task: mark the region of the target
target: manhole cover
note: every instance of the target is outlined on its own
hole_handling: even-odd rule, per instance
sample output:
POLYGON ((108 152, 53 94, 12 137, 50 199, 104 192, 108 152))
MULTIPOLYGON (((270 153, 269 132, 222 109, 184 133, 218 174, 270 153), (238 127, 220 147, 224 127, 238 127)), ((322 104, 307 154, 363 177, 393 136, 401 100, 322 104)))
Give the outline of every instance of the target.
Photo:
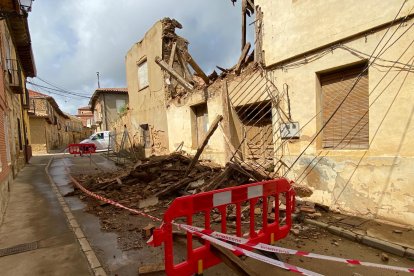
POLYGON ((0 249, 0 257, 16 254, 28 251, 34 250, 38 248, 38 244, 36 241, 34 242, 22 244, 7 248, 3 249, 0 249))

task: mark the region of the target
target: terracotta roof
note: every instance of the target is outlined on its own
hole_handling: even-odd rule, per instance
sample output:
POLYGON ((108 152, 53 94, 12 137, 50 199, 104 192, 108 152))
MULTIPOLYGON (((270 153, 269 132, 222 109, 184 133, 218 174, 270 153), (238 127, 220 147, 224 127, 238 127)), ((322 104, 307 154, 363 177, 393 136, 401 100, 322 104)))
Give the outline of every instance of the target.
POLYGON ((31 90, 28 89, 30 99, 31 98, 45 98, 50 96, 31 90))
POLYGON ((92 108, 89 106, 90 105, 78 108, 78 110, 89 110, 92 108))
POLYGON ((58 114, 67 119, 69 119, 69 117, 62 111, 57 103, 53 97, 31 90, 28 89, 29 94, 29 98, 31 98, 46 99, 52 106, 56 111, 58 114))
POLYGON ((128 93, 128 89, 126 88, 97 88, 91 97, 89 104, 91 110, 93 111, 93 109, 98 98, 100 94, 104 93, 111 94, 111 93, 118 94, 126 94, 128 93))

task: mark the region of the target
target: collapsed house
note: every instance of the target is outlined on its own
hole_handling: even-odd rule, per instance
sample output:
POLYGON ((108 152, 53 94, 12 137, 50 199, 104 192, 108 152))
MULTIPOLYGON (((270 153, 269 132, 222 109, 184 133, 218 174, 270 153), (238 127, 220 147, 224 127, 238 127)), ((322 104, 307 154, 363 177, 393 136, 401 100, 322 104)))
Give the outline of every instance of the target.
POLYGON ((306 184, 314 190, 311 200, 348 212, 413 224, 412 172, 414 151, 408 138, 414 131, 412 120, 414 96, 408 89, 413 80, 411 59, 414 49, 409 43, 414 33, 407 28, 412 22, 414 1, 407 1, 399 11, 400 3, 395 2, 391 5, 370 0, 371 4, 360 5, 334 1, 328 4, 324 1, 311 2, 242 0, 242 52, 236 65, 229 69, 218 67, 221 73, 206 74, 189 53, 187 41, 175 33, 174 29, 182 27, 176 20, 166 18, 156 23, 127 53, 126 62, 128 89, 130 100, 130 128, 135 141, 144 146, 146 155, 160 154, 182 150, 223 165, 229 162, 242 165, 271 177, 285 176, 299 183, 306 184), (246 15, 256 15, 254 23, 256 32, 254 50, 246 40, 246 15))

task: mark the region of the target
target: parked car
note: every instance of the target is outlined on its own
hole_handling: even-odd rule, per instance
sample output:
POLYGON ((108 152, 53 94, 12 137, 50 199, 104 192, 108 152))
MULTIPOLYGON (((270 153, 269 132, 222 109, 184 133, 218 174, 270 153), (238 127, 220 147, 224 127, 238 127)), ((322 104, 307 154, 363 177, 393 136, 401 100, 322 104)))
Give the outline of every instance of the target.
POLYGON ((110 131, 101 131, 93 134, 88 138, 80 142, 81 143, 92 143, 96 145, 97 150, 107 150, 109 145, 109 149, 112 149, 113 142, 110 137, 111 133, 110 131))

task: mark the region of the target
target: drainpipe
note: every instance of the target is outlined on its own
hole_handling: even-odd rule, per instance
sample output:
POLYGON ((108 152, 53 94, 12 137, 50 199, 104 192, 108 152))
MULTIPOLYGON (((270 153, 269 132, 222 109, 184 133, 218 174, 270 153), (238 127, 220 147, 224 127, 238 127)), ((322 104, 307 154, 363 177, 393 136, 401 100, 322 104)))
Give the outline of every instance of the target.
POLYGON ((105 95, 103 92, 103 101, 104 107, 103 105, 104 109, 105 123, 105 130, 108 130, 108 126, 107 115, 107 108, 105 99, 105 95))

